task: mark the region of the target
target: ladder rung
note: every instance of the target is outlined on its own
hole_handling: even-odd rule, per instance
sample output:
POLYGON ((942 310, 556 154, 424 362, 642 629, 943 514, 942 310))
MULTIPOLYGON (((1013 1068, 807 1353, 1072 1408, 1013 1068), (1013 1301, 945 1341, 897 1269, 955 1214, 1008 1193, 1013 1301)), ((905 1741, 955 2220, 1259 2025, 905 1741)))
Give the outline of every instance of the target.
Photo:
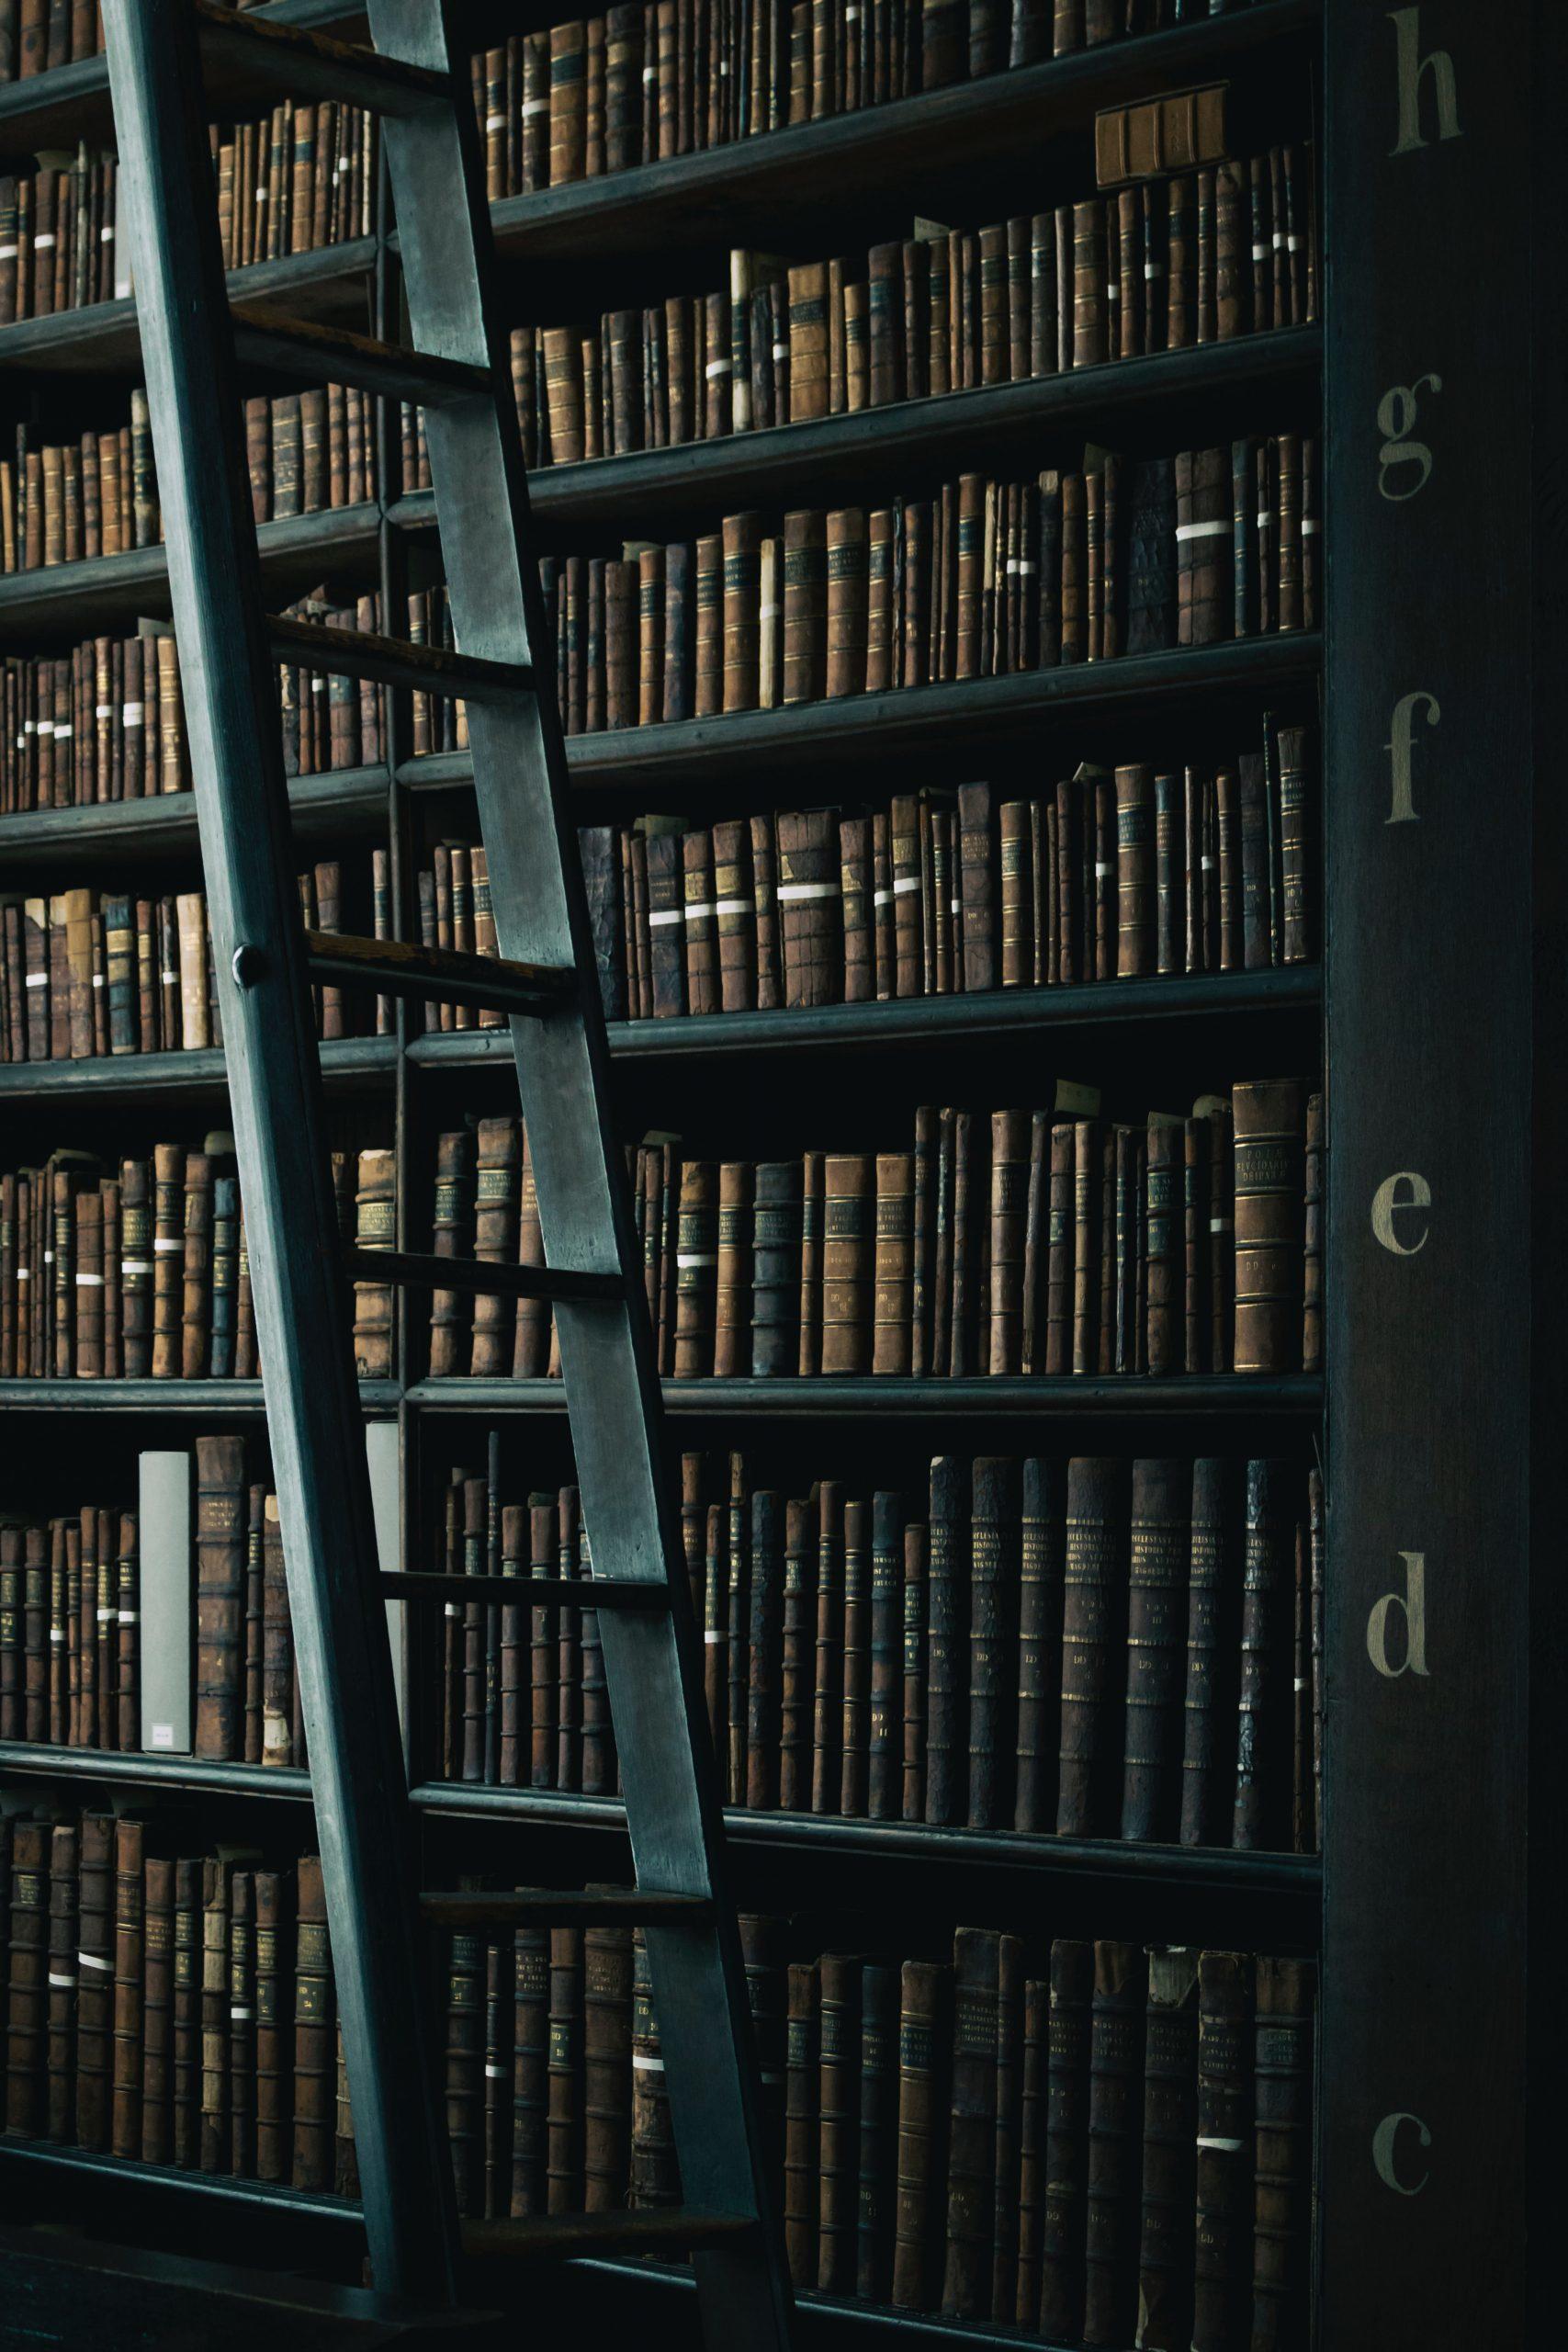
POLYGON ((529 1267, 513 1262, 497 1262, 350 1248, 345 1253, 345 1271, 355 1280, 490 1295, 544 1300, 556 1304, 621 1304, 626 1293, 618 1274, 529 1267))
POLYGON ((656 1611, 668 1606, 668 1586, 650 1580, 595 1577, 577 1579, 456 1575, 434 1571, 388 1571, 381 1573, 381 1589, 388 1599, 435 1599, 454 1604, 465 1603, 656 1611))
MULTIPOLYGON (((304 937, 311 978, 339 985, 361 984, 389 994, 534 1015, 572 1000, 578 991, 575 968, 513 963, 502 958, 341 933, 307 930, 304 937)), ((459 1286, 445 1280, 440 1286, 459 1286)))
POLYGON ((235 348, 241 358, 312 386, 325 380, 431 407, 446 407, 466 399, 490 396, 490 371, 376 340, 344 328, 296 317, 268 303, 247 301, 231 304, 235 348))
POLYGON ((529 1889, 522 1891, 472 1891, 422 1894, 422 1913, 434 1924, 450 1927, 605 1926, 699 1927, 710 1924, 714 1908, 709 1897, 634 1889, 615 1889, 587 1892, 529 1889))
POLYGON ((500 2257, 545 2261, 621 2255, 671 2257, 716 2245, 728 2246, 754 2235, 759 2225, 750 2215, 695 2215, 674 2208, 462 2222, 463 2254, 471 2258, 500 2257))
POLYGON ((468 702, 508 703, 534 691, 534 673, 530 665, 495 662, 369 633, 338 628, 288 616, 269 615, 266 623, 271 651, 276 661, 400 689, 461 698, 468 702))
POLYGON ((400 117, 453 103, 453 87, 446 75, 379 54, 367 46, 240 13, 216 0, 194 0, 210 105, 266 94, 309 101, 330 100, 400 117))

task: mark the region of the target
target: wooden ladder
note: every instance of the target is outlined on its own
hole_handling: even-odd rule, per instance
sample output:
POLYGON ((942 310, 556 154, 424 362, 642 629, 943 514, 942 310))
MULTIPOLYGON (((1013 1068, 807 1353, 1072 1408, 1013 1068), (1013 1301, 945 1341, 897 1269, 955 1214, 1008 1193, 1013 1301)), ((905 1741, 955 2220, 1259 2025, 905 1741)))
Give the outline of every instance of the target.
POLYGON ((377 2287, 442 2304, 458 2294, 464 2255, 692 2254, 713 2352, 784 2352, 792 2300, 764 2177, 744 1970, 721 1867, 722 1827, 682 1543, 663 1488, 657 1380, 622 1153, 613 1132, 608 1062, 505 347, 489 292, 492 259, 468 62, 440 0, 368 0, 374 50, 279 26, 205 0, 104 0, 107 53, 178 645, 261 1362, 371 2260, 377 2287), (592 1573, 585 1583, 468 1578, 466 1598, 597 1610, 637 1888, 587 1895, 419 1894, 383 1600, 429 1580, 378 1572, 347 1306, 354 1276, 547 1300, 555 1312, 592 1573), (445 1927, 610 1921, 646 1929, 685 2209, 458 2225, 430 2028, 420 1915, 445 1927), (310 995, 312 980, 504 1010, 511 1026, 547 1261, 545 1271, 343 1250, 336 1232, 310 995), (299 919, 274 664, 281 662, 465 700, 500 960, 304 932, 299 919), (309 386, 330 380, 422 404, 458 654, 266 615, 243 451, 237 356, 309 386), (228 300, 218 233, 208 109, 289 95, 373 109, 385 140, 414 347, 402 348, 228 300))

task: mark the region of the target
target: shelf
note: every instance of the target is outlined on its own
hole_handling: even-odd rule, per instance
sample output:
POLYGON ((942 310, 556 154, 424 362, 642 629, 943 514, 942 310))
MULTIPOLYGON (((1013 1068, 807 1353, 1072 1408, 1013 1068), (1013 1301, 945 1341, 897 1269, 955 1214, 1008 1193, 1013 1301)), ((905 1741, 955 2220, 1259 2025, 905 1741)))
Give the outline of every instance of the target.
MULTIPOLYGON (((211 1417, 220 1414, 260 1415, 265 1410, 261 1379, 186 1379, 0 1378, 0 1407, 18 1410, 72 1410, 211 1417)), ((360 1382, 359 1395, 362 1410, 375 1418, 395 1413, 401 1390, 396 1380, 360 1382)))
POLYGON ((59 2144, 32 2142, 9 2133, 0 2136, 0 2155, 29 2164, 51 2165, 62 2170, 138 2187, 180 2189, 293 2213, 324 2217, 363 2227, 361 2207, 344 2199, 323 2193, 297 2190, 288 2186, 144 2163, 59 2144))
MULTIPOLYGON (((91 144, 113 144, 113 130, 107 57, 101 53, 0 87, 0 153, 23 156, 39 148, 73 147, 84 139, 91 144)), ((267 0, 254 11, 261 17, 308 28, 333 28, 341 39, 365 38, 367 25, 364 0, 267 0)))
POLYGON ((497 247, 502 256, 532 264, 574 262, 695 245, 732 246, 755 241, 774 247, 790 243, 797 220, 909 182, 924 188, 934 173, 984 169, 1005 155, 1032 160, 1064 136, 1087 145, 1095 111, 1225 72, 1261 48, 1306 32, 1319 22, 1322 0, 1259 0, 1251 7, 863 109, 499 202, 491 209, 497 247))
MULTIPOLYGON (((227 1092, 227 1072, 222 1047, 0 1066, 0 1102, 58 1099, 117 1100, 148 1093, 171 1101, 227 1092)), ((323 1080, 330 1091, 393 1080, 398 1051, 395 1036, 324 1040, 319 1049, 323 1080)))
MULTIPOLYGON (((120 864, 123 860, 197 855, 198 837, 195 796, 189 790, 137 799, 0 816, 0 858, 7 872, 85 863, 120 864)), ((385 831, 390 776, 386 765, 368 765, 288 779, 288 793, 296 838, 385 831)))
MULTIPOLYGON (((662 1385, 665 1412, 674 1416, 806 1418, 827 1416, 1012 1418, 1191 1414, 1314 1419, 1322 1410, 1325 1384, 1318 1374, 1296 1374, 1273 1377, 1230 1375, 952 1378, 856 1377, 664 1379, 662 1385)), ((502 1414, 566 1411, 561 1380, 447 1377, 416 1382, 406 1390, 407 1402, 435 1411, 502 1414)), ((0 1395, 20 1384, 0 1383, 0 1395)))
MULTIPOLYGON (((1028 438, 1036 465, 1051 435, 1081 436, 1091 426, 1097 439, 1156 421, 1162 442, 1181 442, 1186 423, 1213 439, 1224 438, 1219 408, 1261 391, 1314 403, 1324 352, 1321 331, 1315 324, 1013 382, 883 405, 853 413, 537 469, 529 474, 530 512, 539 524, 619 524, 629 512, 642 517, 708 504, 716 507, 821 499, 830 488, 847 486, 863 498, 871 474, 885 480, 927 458, 962 463, 960 453, 984 445, 989 462, 999 447, 1028 438)), ((401 496, 388 510, 392 525, 413 532, 435 529, 434 493, 424 490, 401 496)))
POLYGON ((309 1774, 301 1770, 212 1761, 182 1755, 56 1747, 38 1741, 0 1742, 0 1772, 16 1777, 37 1776, 123 1786, 159 1788, 310 1802, 311 1792, 309 1774))
MULTIPOLYGON (((1075 1028, 1113 1023, 1192 1018, 1215 1019, 1320 1006, 1322 968, 1313 964, 1247 973, 1165 977, 773 1011, 675 1016, 610 1023, 607 1033, 613 1057, 634 1061, 754 1053, 760 1050, 830 1050, 967 1039, 1039 1029, 1075 1028)), ((430 1033, 414 1040, 408 1049, 411 1061, 435 1071, 512 1063, 510 1030, 430 1033)))
MULTIPOLYGON (((863 772, 872 762, 908 759, 960 739, 966 758, 970 745, 1032 734, 1033 723, 1059 712, 1124 723, 1165 715, 1207 697, 1235 702, 1309 686, 1322 663, 1324 640, 1316 631, 1256 638, 1018 673, 573 736, 565 743, 570 782, 584 789, 660 788, 682 792, 734 771, 759 780, 770 769, 831 757, 852 762, 863 772)), ((464 751, 423 756, 400 767, 399 779, 412 788, 447 789, 471 781, 471 756, 464 751)))
MULTIPOLYGON (((728 1838, 737 1841, 856 1856, 892 1856, 902 1861, 963 1862, 1175 1884, 1295 1894, 1312 1894, 1322 1884, 1319 1857, 1146 1845, 1113 1840, 1070 1838, 784 1813, 729 1807, 723 1814, 728 1838)), ((625 1825, 625 1806, 619 1799, 438 1781, 416 1784, 410 1801, 425 1815, 525 1821, 530 1825, 619 1828, 625 1825)))
MULTIPOLYGON (((141 351, 136 306, 133 298, 121 298, 17 321, 0 328, 0 373, 141 379, 141 351)), ((366 329, 370 320, 366 287, 376 262, 376 241, 363 236, 229 271, 226 282, 233 300, 275 301, 294 315, 366 329)), ((6 126, 0 117, 0 148, 6 126)))
MULTIPOLYGON (((0 642, 10 643, 42 633, 69 634, 73 639, 147 615, 165 616, 170 608, 166 552, 163 545, 0 576, 0 642)), ((309 590, 337 567, 353 567, 369 577, 378 560, 379 509, 373 502, 269 522, 258 527, 257 539, 265 582, 280 603, 309 590)))

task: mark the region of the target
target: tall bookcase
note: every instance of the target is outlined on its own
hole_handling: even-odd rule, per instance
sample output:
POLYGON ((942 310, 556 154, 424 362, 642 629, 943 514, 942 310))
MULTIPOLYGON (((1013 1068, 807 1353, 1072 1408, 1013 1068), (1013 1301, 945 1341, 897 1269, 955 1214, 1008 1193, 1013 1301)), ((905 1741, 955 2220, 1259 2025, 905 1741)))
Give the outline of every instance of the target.
MULTIPOLYGON (((874 1452, 878 1479, 946 1449, 1318 1453, 1329 1476, 1324 1856, 1196 1850, 735 1811, 728 1825, 739 1899, 761 1910, 850 1911, 1321 1955, 1315 2342, 1328 2349, 1520 2340, 1534 2275, 1524 2261, 1540 2122, 1524 2082, 1547 2079, 1563 2031, 1534 1957, 1551 1901, 1526 1869, 1555 1807, 1563 1600, 1544 1546, 1562 1521, 1554 1318, 1564 1251, 1547 1211, 1562 1156, 1562 816, 1544 773, 1564 671, 1545 586, 1562 526, 1561 243, 1537 217, 1536 162, 1568 39, 1547 0, 1370 7, 1363 0, 1216 0, 1216 15, 975 83, 494 206, 515 317, 548 316, 567 286, 634 286, 645 262, 676 277, 735 243, 852 250, 876 205, 939 215, 1032 157, 1045 182, 1106 106, 1220 78, 1263 114, 1274 90, 1310 91, 1325 224, 1326 324, 539 473, 532 503, 547 537, 610 544, 629 529, 706 527, 725 511, 900 488, 1004 451, 1024 469, 1077 442, 1169 448, 1282 426, 1325 433, 1325 630, 571 740, 584 820, 663 807, 698 814, 888 782, 1136 755, 1171 729, 1196 749, 1275 708, 1323 718, 1324 959, 1266 971, 618 1024, 611 1042, 630 1136, 652 1122, 750 1150, 811 1102, 1006 1101, 1021 1070, 1174 1081, 1324 1069, 1329 1098, 1326 1374, 1245 1378, 671 1383, 670 1446, 738 1447, 781 1486, 793 1451, 874 1452)), ((14 2211, 92 2211, 155 2242, 355 2268, 355 2218, 334 2199, 0 2141, 14 2211)), ((419 1299, 400 1308, 396 1379, 366 1386, 366 1412, 400 1424, 405 1564, 429 1566, 432 1496, 501 1427, 519 1490, 568 1476, 558 1384, 425 1378, 419 1299)), ((433 1781, 418 1620, 409 1632, 410 1752, 431 1884, 468 1868, 566 1885, 616 1873, 626 1854, 617 1802, 433 1781)), ((378 1103, 395 1139, 407 1246, 422 1247, 435 1135, 451 1111, 508 1103, 505 1035, 420 1035, 400 1008, 396 1034, 324 1048, 329 1091, 378 1103)), ((131 1472, 138 1445, 260 1420, 257 1383, 0 1383, 13 1460, 62 1464, 86 1447, 131 1472)), ((223 1104, 217 1051, 0 1069, 0 1102, 16 1154, 223 1104)), ((300 842, 389 841, 399 931, 414 936, 418 854, 465 793, 466 756, 409 757, 408 715, 389 696, 387 764, 297 779, 290 793, 300 842)), ((396 431, 384 429, 376 501, 262 527, 263 563, 280 600, 320 580, 400 599, 438 571, 428 497, 398 492, 396 431)), ((14 1745, 0 1752, 6 1791, 74 1804, 97 1787, 180 1808, 215 1837, 310 1799, 305 1773, 14 1745)), ((195 815, 184 796, 0 820, 0 867, 8 888, 192 868, 195 815)), ((0 578, 0 645, 48 649, 163 608, 163 557, 153 550, 0 578)), ((90 396, 85 377, 134 374, 131 310, 119 302, 0 328, 0 387, 8 422, 90 396)), ((243 291, 355 324, 397 327, 395 222, 371 237, 236 274, 243 291)), ((102 59, 0 88, 0 152, 16 155, 111 136, 102 59)), ((537 2307, 638 2327, 682 2290, 681 2274, 581 2266, 537 2307)), ((829 2346, 878 2326, 957 2345, 1011 2334, 805 2299, 800 2341, 829 2346)), ((475 48, 569 11, 471 0, 475 48)), ((268 14, 362 36, 363 15, 343 0, 277 0, 268 14)))

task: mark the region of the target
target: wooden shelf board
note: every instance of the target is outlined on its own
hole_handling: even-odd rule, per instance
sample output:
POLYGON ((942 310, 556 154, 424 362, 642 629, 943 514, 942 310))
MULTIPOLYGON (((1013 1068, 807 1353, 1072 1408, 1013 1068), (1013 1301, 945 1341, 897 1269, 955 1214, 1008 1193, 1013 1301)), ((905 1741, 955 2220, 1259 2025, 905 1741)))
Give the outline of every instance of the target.
POLYGON ((323 2193, 298 2190, 288 2186, 171 2166, 155 2165, 61 2144, 26 2140, 8 2133, 0 2136, 0 2155, 21 2163, 53 2165, 62 2170, 144 2188, 182 2189, 299 2214, 307 2213, 363 2226, 359 2204, 323 2193))
MULTIPOLYGON (((1238 1375, 1063 1377, 716 1379, 666 1379, 661 1385, 668 1414, 782 1418, 911 1416, 990 1418, 1197 1414, 1314 1418, 1322 1409, 1324 1385, 1320 1374, 1298 1374, 1269 1378, 1238 1375)), ((564 1384, 559 1380, 453 1377, 423 1380, 406 1389, 408 1402, 429 1410, 468 1413, 565 1412, 564 1384)))
MULTIPOLYGON (((260 1379, 41 1379, 0 1378, 0 1407, 18 1411, 65 1409, 209 1417, 220 1414, 261 1415, 265 1409, 260 1379)), ((400 1394, 399 1383, 391 1380, 359 1383, 361 1409, 376 1418, 395 1412, 400 1394)))
POLYGON ((170 1788, 310 1802, 311 1792, 309 1774, 300 1770, 212 1761, 184 1755, 61 1747, 32 1741, 0 1741, 0 1772, 17 1778, 29 1775, 124 1786, 170 1788))
MULTIPOLYGON (((228 1091, 224 1049, 217 1047, 126 1056, 0 1066, 0 1101, 69 1099, 118 1100, 149 1093, 170 1101, 228 1091)), ((320 1053, 323 1080, 330 1091, 393 1081, 399 1052, 395 1036, 322 1041, 320 1053)))
MULTIPOLYGON (((185 790, 146 798, 0 816, 0 861, 7 872, 91 863, 118 867, 124 860, 197 855, 198 839, 195 797, 185 790)), ((296 838, 350 832, 360 834, 385 830, 390 772, 382 764, 291 777, 287 789, 296 838)))

